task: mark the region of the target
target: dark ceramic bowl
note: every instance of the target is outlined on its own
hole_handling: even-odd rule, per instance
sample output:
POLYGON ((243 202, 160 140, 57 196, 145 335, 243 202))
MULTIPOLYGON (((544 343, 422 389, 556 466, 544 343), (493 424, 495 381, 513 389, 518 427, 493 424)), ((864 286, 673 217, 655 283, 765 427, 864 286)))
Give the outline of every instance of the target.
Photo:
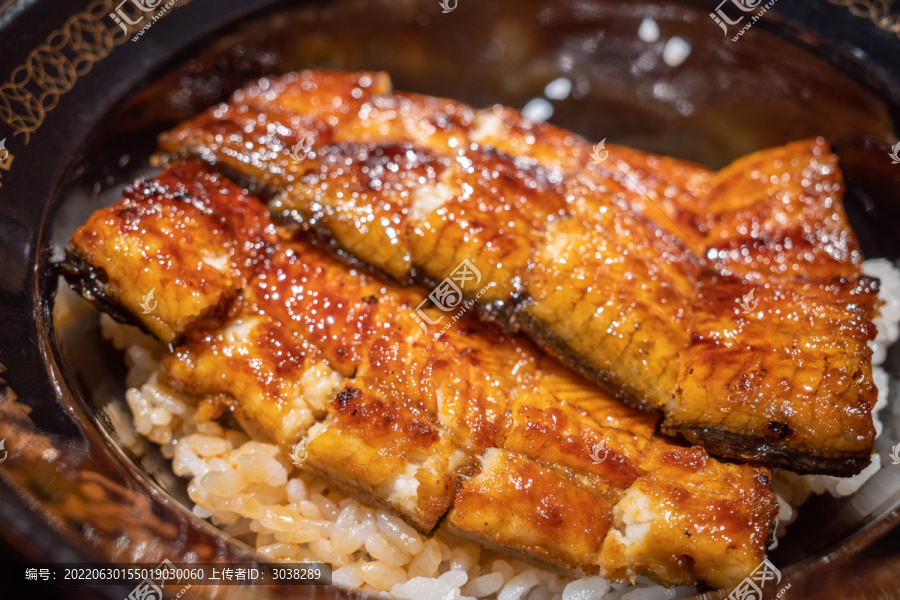
MULTIPOLYGON (((242 82, 261 75, 311 67, 389 70, 398 89, 448 96, 480 106, 499 103, 520 107, 543 93, 546 83, 563 76, 573 84, 567 99, 553 100, 551 121, 593 140, 602 139, 720 167, 741 154, 805 137, 823 135, 838 151, 848 185, 847 209, 867 257, 900 258, 900 166, 892 165, 887 152, 897 140, 896 120, 900 112, 900 18, 891 1, 781 0, 735 42, 731 39, 751 18, 733 4, 587 0, 448 0, 454 11, 444 14, 437 0, 350 0, 288 3, 271 0, 180 0, 135 42, 129 39, 149 18, 124 31, 110 17, 119 1, 95 0, 86 6, 55 0, 16 0, 0 12, 0 135, 9 153, 0 153, 0 362, 5 366, 0 428, 7 454, 0 467, 1 590, 21 579, 23 562, 214 560, 251 561, 253 552, 195 517, 185 506, 184 485, 153 451, 139 458, 127 452, 102 409, 124 393, 122 358, 99 338, 96 312, 81 302, 67 300, 55 266, 71 233, 93 211, 116 200, 123 186, 145 170, 158 132, 228 96, 242 82), (676 36, 688 41, 692 52, 675 67, 662 59, 667 41, 676 36), (659 40, 638 38, 638 27, 646 16, 658 23, 659 40), (719 9, 738 24, 721 28, 710 15, 719 9)), ((783 598, 899 597, 900 469, 890 462, 851 498, 812 497, 771 557, 791 586, 783 598)), ((187 598, 350 598, 332 587, 252 588, 193 588, 187 598)), ((892 405, 881 414, 887 427, 876 448, 883 458, 900 436, 897 379, 900 353, 894 348, 885 367, 892 373, 892 405)), ((22 586, 39 597, 125 597, 129 590, 112 587, 40 588, 22 586)), ((708 598, 726 598, 728 590, 708 593, 708 598)))

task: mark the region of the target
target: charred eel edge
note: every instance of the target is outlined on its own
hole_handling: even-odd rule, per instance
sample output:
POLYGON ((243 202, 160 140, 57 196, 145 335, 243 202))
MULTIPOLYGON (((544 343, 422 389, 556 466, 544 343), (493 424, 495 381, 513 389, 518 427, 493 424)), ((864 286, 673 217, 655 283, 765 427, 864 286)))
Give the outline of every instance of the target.
POLYGON ((694 426, 687 424, 667 424, 663 422, 662 431, 667 434, 680 436, 691 443, 702 444, 712 455, 729 457, 758 464, 772 468, 783 468, 799 474, 823 474, 842 477, 849 477, 857 474, 871 463, 871 455, 867 453, 826 456, 818 455, 811 449, 803 452, 780 445, 764 438, 717 428, 694 426))

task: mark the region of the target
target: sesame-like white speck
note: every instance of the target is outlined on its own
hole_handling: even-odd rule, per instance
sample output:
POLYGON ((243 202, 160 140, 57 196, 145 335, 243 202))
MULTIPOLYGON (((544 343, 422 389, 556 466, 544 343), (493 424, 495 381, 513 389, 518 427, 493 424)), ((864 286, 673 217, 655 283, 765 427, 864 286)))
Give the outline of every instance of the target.
POLYGON ((667 41, 663 51, 663 59, 666 64, 672 67, 680 66, 689 55, 691 51, 691 47, 689 43, 681 37, 675 36, 667 41))
POLYGON ((531 100, 523 107, 522 112, 524 118, 533 122, 541 122, 545 121, 553 115, 553 107, 548 101, 542 98, 535 98, 531 100))
POLYGON ((660 37, 660 32, 657 22, 651 17, 647 17, 642 20, 638 30, 638 35, 639 39, 647 43, 652 43, 658 41, 660 37))
POLYGON ((554 100, 565 100, 569 95, 572 88, 572 83, 568 78, 560 77, 548 83, 544 89, 544 93, 547 98, 554 100))

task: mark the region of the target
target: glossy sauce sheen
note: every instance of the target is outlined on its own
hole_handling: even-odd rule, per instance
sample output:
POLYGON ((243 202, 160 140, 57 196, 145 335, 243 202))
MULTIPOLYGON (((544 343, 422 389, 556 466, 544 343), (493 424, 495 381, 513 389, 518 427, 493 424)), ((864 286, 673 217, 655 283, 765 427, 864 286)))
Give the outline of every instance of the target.
POLYGON ((75 232, 70 247, 78 249, 65 274, 83 294, 101 301, 114 301, 118 306, 107 306, 122 316, 137 314, 139 323, 164 342, 173 342, 194 322, 226 312, 238 289, 244 285, 252 268, 266 258, 277 232, 258 202, 228 180, 194 163, 184 163, 167 170, 154 180, 135 182, 118 204, 95 212, 86 225, 75 232), (165 204, 154 204, 149 200, 162 195, 172 200, 165 204))
MULTIPOLYGON (((484 543, 578 572, 600 572, 617 581, 642 573, 666 585, 734 586, 760 563, 776 509, 766 468, 718 462, 698 446, 686 447, 655 436, 655 419, 619 403, 572 372, 541 355, 525 337, 505 334, 466 315, 454 322, 440 336, 426 335, 411 314, 424 296, 419 288, 398 286, 348 266, 327 249, 300 236, 287 241, 283 232, 267 239, 264 253, 219 291, 232 297, 228 309, 184 326, 174 352, 165 359, 163 384, 231 407, 240 422, 257 437, 271 439, 289 448, 299 440, 305 450, 305 465, 356 496, 387 506, 424 532, 441 526, 484 543), (413 493, 406 493, 410 478, 417 482, 413 493), (637 534, 636 521, 649 524, 637 534)), ((190 265, 191 241, 160 235, 168 223, 156 217, 185 201, 175 193, 180 189, 222 188, 221 200, 235 208, 255 199, 197 162, 172 165, 137 199, 129 193, 122 202, 97 214, 115 214, 127 204, 139 204, 138 229, 154 239, 166 239, 143 257, 151 264, 178 251, 190 265)), ((102 292, 121 290, 129 284, 116 276, 138 268, 149 285, 168 281, 173 299, 188 292, 192 282, 169 276, 185 267, 172 258, 167 270, 144 270, 119 243, 131 235, 131 228, 96 217, 78 231, 69 250, 72 281, 102 270, 117 283, 102 292), (84 260, 83 239, 113 249, 103 267, 84 260)), ((228 248, 244 239, 246 228, 222 229, 218 242, 228 248)), ((273 232, 272 224, 260 215, 260 231, 273 232)), ((197 200, 210 197, 213 189, 198 189, 197 200)), ((137 309, 132 316, 146 324, 150 318, 137 309)))
POLYGON ((842 183, 836 160, 822 140, 807 140, 748 156, 716 174, 698 165, 611 145, 601 150, 554 126, 526 122, 516 110, 500 107, 481 110, 450 100, 391 91, 387 74, 311 71, 262 80, 237 92, 230 102, 215 107, 160 137, 163 152, 198 156, 268 191, 272 214, 283 223, 315 231, 334 246, 404 282, 418 281, 434 287, 468 259, 482 274, 461 286, 469 299, 477 299, 479 315, 512 331, 522 330, 541 347, 631 405, 664 415, 663 430, 701 444, 718 454, 805 473, 856 474, 869 463, 875 434, 870 412, 875 398, 867 341, 872 338, 877 282, 861 275, 861 255, 841 205, 842 183), (766 297, 758 311, 740 308, 766 297))

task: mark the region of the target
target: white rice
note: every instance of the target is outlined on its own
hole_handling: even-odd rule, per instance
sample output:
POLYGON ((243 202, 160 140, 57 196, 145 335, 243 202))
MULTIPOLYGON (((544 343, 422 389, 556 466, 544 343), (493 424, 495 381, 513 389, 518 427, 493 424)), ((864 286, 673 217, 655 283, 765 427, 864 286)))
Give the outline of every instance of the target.
MULTIPOLYGON (((265 560, 294 562, 311 561, 332 563, 335 585, 398 600, 652 600, 693 595, 694 588, 665 589, 642 577, 634 583, 614 584, 600 577, 572 579, 487 549, 476 543, 452 539, 440 530, 431 538, 422 535, 391 513, 346 496, 320 478, 292 464, 290 456, 274 445, 252 441, 244 432, 226 429, 213 421, 202 421, 194 398, 175 394, 156 385, 156 373, 165 349, 136 330, 102 316, 103 333, 117 348, 125 350, 128 372, 126 400, 132 415, 130 422, 121 406, 110 404, 105 413, 125 444, 141 456, 144 450, 142 437, 159 445, 177 475, 189 478, 188 491, 195 516, 209 520, 227 533, 252 545, 265 560)), ((887 400, 888 375, 881 367, 888 347, 897 340, 900 320, 900 271, 884 259, 865 261, 865 272, 882 280, 880 296, 885 303, 877 320, 878 336, 872 345, 875 382, 880 390, 874 413, 879 434, 883 429, 877 415, 887 400)), ((796 518, 797 509, 811 493, 828 492, 839 497, 852 494, 882 466, 876 455, 870 467, 853 478, 802 476, 779 471, 774 482, 781 508, 778 516, 779 534, 796 518)))

